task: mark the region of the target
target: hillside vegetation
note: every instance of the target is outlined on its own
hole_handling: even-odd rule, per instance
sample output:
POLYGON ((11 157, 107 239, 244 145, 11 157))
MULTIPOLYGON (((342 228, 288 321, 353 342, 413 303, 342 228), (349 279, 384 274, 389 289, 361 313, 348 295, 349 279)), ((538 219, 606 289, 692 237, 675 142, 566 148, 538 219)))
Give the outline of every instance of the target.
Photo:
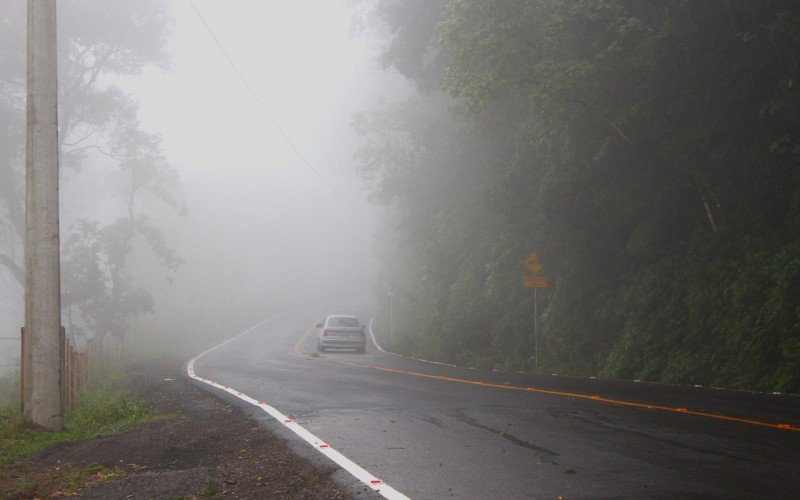
POLYGON ((800 2, 783 1, 493 0, 381 1, 376 13, 390 29, 383 62, 413 79, 419 92, 408 100, 359 116, 355 125, 367 141, 360 153, 361 171, 376 200, 389 208, 377 245, 382 261, 381 324, 388 323, 388 290, 394 292, 394 347, 401 351, 474 366, 532 369, 533 294, 522 287, 523 259, 535 249, 551 287, 539 292, 540 332, 538 371, 785 391, 800 389, 800 2))

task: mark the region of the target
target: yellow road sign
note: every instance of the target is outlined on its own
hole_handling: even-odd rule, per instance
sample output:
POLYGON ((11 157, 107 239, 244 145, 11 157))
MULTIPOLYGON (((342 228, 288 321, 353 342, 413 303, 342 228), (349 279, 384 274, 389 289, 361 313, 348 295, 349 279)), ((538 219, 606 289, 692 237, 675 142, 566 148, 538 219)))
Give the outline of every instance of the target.
POLYGON ((538 256, 537 252, 533 252, 526 258, 524 262, 525 266, 529 269, 535 274, 536 274, 540 271, 542 267, 538 261, 538 256))
POLYGON ((523 278, 523 283, 525 288, 547 288, 549 284, 548 278, 544 277, 531 277, 527 276, 523 278))

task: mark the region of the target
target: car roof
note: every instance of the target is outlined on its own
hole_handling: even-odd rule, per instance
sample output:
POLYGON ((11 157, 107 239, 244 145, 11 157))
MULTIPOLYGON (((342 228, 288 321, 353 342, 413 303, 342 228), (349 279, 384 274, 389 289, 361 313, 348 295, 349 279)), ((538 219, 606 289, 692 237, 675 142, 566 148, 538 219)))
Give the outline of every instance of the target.
POLYGON ((357 319, 357 317, 352 315, 333 314, 331 315, 326 316, 326 318, 352 318, 357 319))

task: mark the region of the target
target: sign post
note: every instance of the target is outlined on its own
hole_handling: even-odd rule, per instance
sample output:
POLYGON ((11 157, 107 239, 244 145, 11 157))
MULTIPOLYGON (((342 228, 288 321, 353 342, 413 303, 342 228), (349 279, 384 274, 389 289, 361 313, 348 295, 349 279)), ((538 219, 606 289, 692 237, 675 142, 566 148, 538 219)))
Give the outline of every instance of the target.
POLYGON ((389 312, 389 330, 390 344, 393 345, 393 299, 394 293, 391 289, 390 291, 388 291, 390 311, 389 312))
POLYGON ((549 284, 548 278, 539 276, 536 276, 541 271, 542 267, 538 260, 538 254, 533 252, 524 260, 524 264, 535 276, 523 276, 523 286, 526 288, 533 288, 534 292, 534 328, 533 337, 534 351, 533 355, 534 363, 534 368, 538 369, 538 301, 537 292, 539 288, 547 288, 549 284))

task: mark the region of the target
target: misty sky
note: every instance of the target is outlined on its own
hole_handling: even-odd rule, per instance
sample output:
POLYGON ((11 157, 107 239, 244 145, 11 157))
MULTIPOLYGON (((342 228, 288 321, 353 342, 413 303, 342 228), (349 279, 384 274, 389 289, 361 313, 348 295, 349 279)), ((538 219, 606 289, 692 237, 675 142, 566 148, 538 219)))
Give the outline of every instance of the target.
POLYGON ((398 90, 376 62, 377 44, 351 32, 355 12, 346 1, 261 1, 219 2, 195 0, 195 4, 247 82, 294 145, 334 188, 355 203, 336 193, 311 171, 274 126, 236 74, 187 0, 171 2, 175 28, 170 49, 175 70, 168 73, 155 69, 120 83, 141 101, 140 115, 145 129, 162 133, 170 159, 180 170, 190 214, 185 225, 188 248, 178 251, 185 259, 196 252, 210 265, 238 264, 230 269, 243 280, 297 280, 301 291, 319 281, 322 287, 342 278, 345 269, 359 280, 358 271, 369 264, 372 207, 367 206, 361 182, 355 175, 353 154, 359 143, 350 126, 353 113, 371 108, 382 98, 392 98, 398 90), (214 256, 194 246, 212 245, 214 256))
MULTIPOLYGON (((159 206, 143 206, 144 213, 159 220, 168 243, 186 262, 175 276, 174 283, 155 290, 160 314, 181 315, 221 302, 268 311, 271 302, 293 303, 343 294, 369 293, 374 273, 371 234, 378 209, 368 203, 352 157, 360 142, 350 126, 353 114, 399 98, 410 88, 399 76, 385 72, 377 61, 379 42, 356 29, 359 5, 351 0, 233 1, 192 0, 238 69, 277 123, 311 165, 332 185, 333 189, 312 172, 268 118, 224 56, 188 0, 169 1, 174 23, 169 49, 172 71, 149 67, 139 76, 104 82, 118 86, 138 100, 141 129, 162 135, 168 160, 181 172, 181 193, 189 212, 181 219, 159 206)), ((114 217, 124 209, 118 198, 108 164, 99 159, 79 173, 65 171, 62 183, 62 230, 81 216, 114 217)), ((22 303, 5 303, 3 331, 13 337, 23 321, 22 303)), ((7 356, 19 346, 2 346, 7 356)), ((59 2, 59 10, 69 9, 69 1, 59 2)))

